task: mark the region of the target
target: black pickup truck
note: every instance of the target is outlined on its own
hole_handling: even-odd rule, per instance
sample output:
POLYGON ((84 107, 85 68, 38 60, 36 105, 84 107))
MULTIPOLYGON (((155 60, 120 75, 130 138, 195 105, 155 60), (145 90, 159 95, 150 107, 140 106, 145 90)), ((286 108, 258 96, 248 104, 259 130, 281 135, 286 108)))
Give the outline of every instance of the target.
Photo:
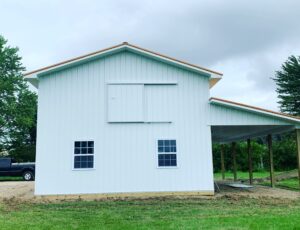
POLYGON ((10 158, 0 158, 0 176, 22 176, 25 181, 27 181, 34 180, 35 172, 35 163, 30 162, 28 163, 16 163, 14 159, 10 158))

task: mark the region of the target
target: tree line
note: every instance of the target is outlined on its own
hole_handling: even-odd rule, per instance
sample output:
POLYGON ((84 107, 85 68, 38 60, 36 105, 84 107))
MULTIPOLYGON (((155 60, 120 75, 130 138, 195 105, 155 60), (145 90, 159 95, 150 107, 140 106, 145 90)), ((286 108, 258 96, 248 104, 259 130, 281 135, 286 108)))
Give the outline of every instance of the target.
MULTIPOLYGON (((295 138, 297 137, 292 133, 284 135, 277 135, 273 137, 273 153, 274 169, 277 171, 284 171, 291 170, 297 168, 297 156, 296 152, 297 148, 295 138)), ((258 138, 251 141, 253 171, 263 171, 268 170, 269 166, 269 156, 268 151, 267 142, 266 138, 258 138)), ((247 142, 243 141, 236 143, 236 154, 237 170, 244 171, 249 171, 248 163, 247 142)), ((225 171, 231 171, 233 167, 232 154, 232 148, 231 144, 223 144, 224 156, 225 171)), ((213 144, 213 157, 214 171, 217 172, 221 171, 221 144, 213 144)))
POLYGON ((9 46, 3 36, 0 36, 0 152, 1 156, 10 156, 20 161, 35 161, 36 132, 37 110, 37 95, 28 89, 28 85, 23 78, 23 73, 25 69, 21 61, 21 58, 18 54, 19 48, 9 46))

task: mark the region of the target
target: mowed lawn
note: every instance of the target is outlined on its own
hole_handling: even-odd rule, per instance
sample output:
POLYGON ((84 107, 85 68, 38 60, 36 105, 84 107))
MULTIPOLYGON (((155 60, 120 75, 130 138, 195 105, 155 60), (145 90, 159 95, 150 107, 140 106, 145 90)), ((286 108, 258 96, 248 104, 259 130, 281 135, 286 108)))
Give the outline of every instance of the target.
POLYGON ((297 178, 290 178, 292 179, 287 179, 277 182, 276 185, 282 188, 285 188, 295 190, 299 190, 299 179, 297 178))
MULTIPOLYGON (((286 179, 279 181, 276 182, 276 187, 292 190, 300 190, 299 186, 299 182, 298 178, 290 178, 286 179)), ((270 173, 266 171, 262 171, 260 172, 253 172, 253 178, 256 179, 262 178, 266 178, 270 176, 270 173)), ((249 178, 249 173, 247 172, 238 171, 237 174, 238 179, 241 180, 248 180, 249 178)), ((226 171, 228 172, 225 172, 225 179, 228 180, 233 180, 233 174, 234 173, 226 171)), ((221 172, 216 172, 218 173, 214 173, 214 179, 217 180, 217 181, 222 179, 222 176, 221 172)), ((291 170, 293 171, 279 172, 275 172, 275 176, 278 175, 282 175, 296 170, 291 170)), ((270 181, 265 181, 267 182, 260 182, 259 184, 263 185, 268 186, 270 185, 270 181)))
POLYGON ((3 181, 21 181, 24 179, 22 177, 12 176, 0 176, 0 182, 3 181))
POLYGON ((12 202, 5 202, 0 205, 0 228, 4 230, 7 229, 68 229, 112 229, 300 229, 300 200, 295 201, 272 199, 260 199, 242 198, 236 199, 228 198, 208 199, 195 198, 185 199, 177 199, 173 198, 140 200, 98 201, 78 201, 55 204, 20 204, 12 202))
MULTIPOLYGON (((253 172, 253 178, 265 178, 270 176, 270 173, 267 171, 259 171, 257 172, 253 172)), ((238 179, 242 179, 245 180, 249 179, 249 172, 237 171, 237 175, 238 179)), ((233 173, 228 171, 226 171, 225 174, 225 179, 233 179, 233 173)), ((214 173, 214 179, 216 180, 220 180, 222 179, 222 175, 221 172, 216 172, 218 173, 214 173)), ((275 172, 275 175, 278 175, 283 173, 285 172, 275 172)))

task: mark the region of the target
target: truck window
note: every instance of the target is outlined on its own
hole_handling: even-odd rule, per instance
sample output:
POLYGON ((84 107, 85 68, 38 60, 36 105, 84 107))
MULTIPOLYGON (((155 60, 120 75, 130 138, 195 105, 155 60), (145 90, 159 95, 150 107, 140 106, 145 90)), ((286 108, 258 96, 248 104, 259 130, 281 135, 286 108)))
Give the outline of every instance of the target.
POLYGON ((2 158, 4 159, 0 159, 0 167, 9 167, 11 162, 11 159, 7 158, 2 158))

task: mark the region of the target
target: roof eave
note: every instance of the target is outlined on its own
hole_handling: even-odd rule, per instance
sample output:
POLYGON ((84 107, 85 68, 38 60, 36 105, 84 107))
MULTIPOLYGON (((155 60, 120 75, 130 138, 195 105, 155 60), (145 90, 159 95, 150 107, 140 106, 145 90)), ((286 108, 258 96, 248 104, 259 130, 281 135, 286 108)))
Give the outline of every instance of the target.
POLYGON ((30 83, 36 88, 38 89, 39 83, 39 81, 36 74, 31 74, 24 77, 24 79, 30 83))
POLYGON ((222 78, 223 77, 215 74, 212 74, 210 77, 209 83, 209 87, 210 89, 218 83, 222 78))

